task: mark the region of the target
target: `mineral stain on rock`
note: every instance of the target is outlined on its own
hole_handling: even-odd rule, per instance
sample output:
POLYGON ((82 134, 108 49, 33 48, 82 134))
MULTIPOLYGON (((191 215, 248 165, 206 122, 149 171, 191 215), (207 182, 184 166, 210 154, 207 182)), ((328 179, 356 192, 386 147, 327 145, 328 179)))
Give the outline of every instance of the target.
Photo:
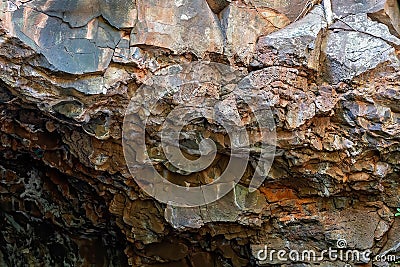
MULTIPOLYGON (((348 248, 362 251, 369 249, 376 255, 395 255, 399 261, 400 223, 394 213, 400 205, 400 68, 399 64, 400 28, 399 2, 394 0, 330 1, 333 21, 328 18, 324 5, 316 5, 303 19, 293 22, 308 1, 220 0, 136 0, 4 1, 0 6, 0 266, 202 266, 316 266, 308 261, 261 260, 257 253, 264 248, 321 251, 335 246, 338 239, 346 239, 348 248), (132 96, 149 77, 172 66, 198 61, 211 61, 227 64, 245 74, 238 79, 240 96, 245 97, 252 91, 262 92, 262 99, 272 110, 277 136, 276 153, 273 165, 261 187, 251 194, 248 188, 259 152, 254 145, 244 177, 232 191, 220 200, 201 207, 186 208, 160 203, 139 188, 127 168, 122 147, 122 126, 125 110, 132 96)), ((181 186, 209 183, 223 172, 229 159, 230 139, 223 132, 210 131, 211 123, 204 120, 195 121, 186 130, 181 147, 186 154, 192 156, 202 136, 217 142, 217 158, 210 167, 199 173, 184 173, 168 163, 159 145, 160 133, 157 123, 165 120, 176 99, 170 99, 151 117, 154 127, 147 128, 146 145, 160 173, 181 186)), ((250 122, 253 114, 240 103, 224 99, 236 88, 228 86, 221 88, 203 86, 205 96, 235 104, 225 106, 225 111, 240 110, 243 122, 247 123, 251 141, 256 144, 261 138, 250 122)), ((344 266, 344 262, 323 259, 318 266, 344 266)), ((394 262, 362 263, 366 266, 390 266, 394 262)), ((155 94, 166 94, 167 86, 159 86, 155 94)), ((207 78, 216 74, 202 70, 207 78)), ((171 86, 177 86, 176 80, 171 80, 171 86)))

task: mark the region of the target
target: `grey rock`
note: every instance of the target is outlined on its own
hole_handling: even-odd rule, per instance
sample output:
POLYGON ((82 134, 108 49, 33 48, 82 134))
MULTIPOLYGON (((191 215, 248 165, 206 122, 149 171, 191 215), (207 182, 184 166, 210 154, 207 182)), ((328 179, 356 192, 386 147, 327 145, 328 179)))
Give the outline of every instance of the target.
POLYGON ((399 67, 399 61, 396 55, 394 48, 385 41, 379 38, 374 37, 369 34, 351 31, 341 31, 337 32, 330 32, 327 37, 326 54, 326 69, 331 75, 330 79, 333 83, 337 83, 341 81, 348 81, 359 75, 375 68, 379 65, 384 64, 392 65, 397 68, 399 67))
POLYGON ((354 15, 349 15, 344 18, 337 21, 328 28, 331 29, 340 29, 350 31, 354 31, 367 34, 380 39, 384 40, 390 44, 394 46, 400 46, 400 39, 392 34, 389 29, 387 25, 371 20, 365 13, 361 13, 354 15))
POLYGON ((54 71, 58 71, 76 74, 91 73, 89 72, 103 71, 107 68, 113 55, 113 51, 120 39, 120 33, 107 24, 102 21, 97 19, 93 20, 87 25, 83 27, 74 29, 70 27, 60 19, 52 17, 28 7, 22 7, 11 13, 0 13, 1 17, 4 21, 4 26, 9 30, 11 34, 19 38, 32 48, 45 56, 46 60, 38 63, 44 65, 51 64, 54 71))
POLYGON ((307 66, 313 69, 318 69, 318 65, 321 47, 321 30, 327 26, 324 16, 324 12, 321 6, 316 6, 307 16, 297 22, 293 23, 281 30, 272 33, 266 36, 259 38, 256 49, 257 53, 256 60, 265 66, 280 65, 298 65, 307 66))
POLYGON ((363 14, 367 14, 373 19, 382 23, 386 24, 389 28, 391 34, 399 36, 400 30, 400 14, 398 1, 394 0, 362 0, 364 1, 352 0, 349 1, 345 0, 332 0, 332 10, 335 16, 341 18, 347 17, 348 15, 363 14))
MULTIPOLYGON (((137 12, 136 1, 132 0, 111 0, 113 1, 105 0, 99 0, 99 4, 102 16, 113 26, 119 29, 126 28, 132 28, 136 24, 137 18, 137 12)), ((90 3, 93 5, 93 2, 90 3)))
POLYGON ((252 57, 257 41, 260 36, 264 36, 283 28, 289 24, 289 20, 275 11, 267 8, 262 9, 242 5, 238 2, 233 2, 230 6, 223 10, 220 15, 222 19, 222 27, 225 37, 225 54, 237 58, 238 61, 248 65, 252 57))
POLYGON ((360 0, 362 1, 356 0, 332 0, 332 10, 335 16, 340 17, 344 17, 348 15, 360 13, 367 13, 373 10, 378 8, 378 5, 382 5, 387 1, 383 0, 360 0))
POLYGON ((102 16, 113 26, 117 28, 127 28, 135 26, 137 12, 136 10, 135 1, 125 0, 114 0, 110 1, 104 0, 69 0, 65 1, 49 0, 32 0, 34 1, 29 1, 24 5, 49 15, 57 17, 68 23, 72 27, 76 28, 85 26, 92 20, 97 17, 102 16))
POLYGON ((293 1, 287 0, 274 1, 264 0, 254 0, 253 3, 256 8, 267 8, 275 10, 283 14, 288 17, 291 21, 294 21, 299 15, 302 11, 305 5, 306 7, 307 0, 291 0, 293 1))
POLYGON ((248 225, 259 225, 261 221, 257 214, 258 214, 262 211, 266 204, 265 197, 257 190, 252 193, 249 192, 247 188, 240 185, 236 185, 233 191, 232 191, 222 198, 213 203, 204 206, 193 208, 185 208, 169 206, 165 209, 164 217, 173 227, 178 229, 191 228, 199 228, 207 223, 214 222, 231 222, 238 221, 243 224, 248 225), (248 215, 249 213, 254 214, 254 217, 248 215))
POLYGON ((368 16, 374 20, 375 20, 387 25, 391 33, 392 34, 398 36, 396 37, 400 37, 400 11, 399 2, 395 0, 387 0, 385 1, 379 1, 379 4, 372 10, 368 11, 368 16))

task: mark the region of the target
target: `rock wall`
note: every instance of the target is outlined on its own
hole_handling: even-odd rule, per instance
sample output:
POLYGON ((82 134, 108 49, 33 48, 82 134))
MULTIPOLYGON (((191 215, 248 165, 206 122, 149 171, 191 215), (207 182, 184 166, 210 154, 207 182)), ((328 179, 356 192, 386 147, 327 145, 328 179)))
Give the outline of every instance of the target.
MULTIPOLYGON (((400 14, 398 2, 393 0, 318 1, 304 16, 297 18, 307 4, 305 0, 283 1, 245 0, 179 0, 93 1, 19 0, 1 2, 0 15, 0 158, 0 266, 7 266, 261 266, 315 266, 314 262, 264 261, 256 254, 266 246, 275 249, 311 249, 318 251, 337 246, 337 240, 346 239, 348 248, 372 251, 374 255, 400 255, 400 222, 394 214, 400 205, 400 14), (160 203, 139 189, 128 170, 122 148, 122 122, 130 99, 148 78, 173 65, 209 61, 229 65, 247 77, 243 98, 249 89, 264 92, 275 121, 277 142, 275 159, 264 183, 253 193, 248 190, 249 179, 255 171, 250 163, 242 180, 231 192, 217 202, 194 208, 177 207, 160 203)), ((194 129, 218 143, 217 161, 202 173, 183 174, 170 167, 161 153, 158 166, 167 179, 174 182, 207 183, 224 170, 229 159, 229 145, 225 134, 199 123, 194 129)), ((146 138, 150 154, 159 155, 157 127, 146 138)), ((323 259, 318 266, 345 266, 343 262, 323 259)), ((388 262, 375 261, 361 266, 390 266, 388 262)), ((239 103, 232 102, 232 107, 242 110, 239 103)), ((167 115, 161 112, 156 117, 165 119, 167 115)))

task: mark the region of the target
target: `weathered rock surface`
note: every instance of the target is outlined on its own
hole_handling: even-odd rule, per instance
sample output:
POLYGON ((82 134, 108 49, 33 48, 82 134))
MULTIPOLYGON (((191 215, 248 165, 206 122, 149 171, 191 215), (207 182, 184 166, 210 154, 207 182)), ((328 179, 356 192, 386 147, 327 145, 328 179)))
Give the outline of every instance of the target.
MULTIPOLYGON (((51 13, 46 13, 28 5, 18 7, 13 11, 11 1, 3 1, 0 18, 3 22, 4 27, 8 30, 10 34, 15 36, 39 53, 45 57, 37 62, 40 66, 49 68, 55 71, 60 71, 75 74, 81 74, 99 71, 104 71, 110 63, 115 48, 121 38, 121 33, 117 31, 102 19, 92 18, 84 23, 81 27, 73 28, 66 22, 51 13)), ((76 26, 80 26, 80 22, 76 22, 76 26)), ((57 13, 62 11, 53 11, 57 13)), ((69 7, 64 6, 64 9, 69 7)))
MULTIPOLYGON (((337 239, 346 239, 348 248, 372 251, 374 255, 400 255, 399 219, 393 215, 400 204, 400 121, 399 10, 397 1, 332 1, 333 22, 328 20, 322 5, 317 5, 302 19, 292 22, 301 13, 306 1, 226 1, 222 0, 128 1, 34 1, 1 1, 0 17, 0 266, 258 266, 275 264, 281 266, 314 266, 314 263, 258 259, 258 252, 267 246, 271 249, 311 249, 318 251, 337 246, 337 239), (266 180, 257 191, 250 193, 247 187, 255 170, 256 146, 252 148, 252 157, 243 178, 233 191, 217 202, 195 208, 180 208, 158 202, 140 189, 127 169, 122 146, 122 121, 129 101, 144 81, 170 66, 198 61, 211 61, 230 65, 244 75, 237 81, 244 98, 254 91, 262 92, 262 101, 270 106, 274 116, 277 137, 276 156, 266 180)), ((205 171, 187 174, 169 164, 159 149, 159 132, 156 127, 150 128, 146 139, 149 153, 159 162, 158 167, 172 181, 180 185, 209 183, 224 170, 229 159, 229 140, 224 132, 218 132, 202 120, 188 129, 183 150, 190 154, 199 144, 199 133, 212 139, 218 144, 217 160, 205 171)), ((253 130, 250 113, 240 102, 230 101, 225 111, 240 110, 249 131, 253 130)), ((219 90, 210 85, 203 93, 214 99, 224 100, 230 89, 219 90)), ((166 119, 167 108, 152 115, 154 125, 166 119)), ((345 262, 324 260, 318 266, 344 266, 345 262)), ((254 131, 249 135, 252 142, 257 143, 261 137, 254 131)), ((389 262, 375 262, 365 266, 389 266, 389 262)), ((170 99, 164 103, 168 108, 177 103, 170 99)), ((160 86, 158 93, 166 89, 160 86)))
POLYGON ((136 46, 140 45, 153 46, 169 49, 175 53, 180 54, 187 52, 193 53, 197 56, 202 56, 207 52, 218 53, 222 53, 223 43, 223 36, 219 25, 219 21, 217 17, 208 6, 206 1, 202 0, 198 0, 190 1, 186 0, 178 1, 173 0, 163 1, 160 0, 151 2, 138 0, 138 20, 131 34, 131 45, 136 46))
POLYGON ((226 38, 226 52, 234 57, 238 57, 236 60, 240 62, 244 62, 247 66, 250 60, 259 36, 266 35, 284 27, 290 22, 284 15, 281 15, 274 11, 269 9, 243 5, 238 2, 234 2, 221 13, 222 19, 222 25, 226 38))
POLYGON ((282 65, 302 65, 318 71, 320 62, 323 29, 327 28, 327 23, 324 17, 324 12, 321 6, 317 6, 303 19, 292 24, 281 30, 265 36, 260 37, 257 44, 257 60, 251 64, 256 66, 260 63, 265 66, 282 65))

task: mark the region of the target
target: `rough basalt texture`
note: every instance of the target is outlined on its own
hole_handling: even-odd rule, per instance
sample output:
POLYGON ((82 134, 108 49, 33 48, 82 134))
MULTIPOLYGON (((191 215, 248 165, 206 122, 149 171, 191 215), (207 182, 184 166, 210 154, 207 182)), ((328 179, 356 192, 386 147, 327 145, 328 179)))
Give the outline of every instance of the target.
MULTIPOLYGON (((400 204, 400 15, 398 2, 393 0, 355 1, 332 0, 316 6, 304 17, 294 21, 307 1, 222 0, 52 1, 33 0, 29 1, 1 1, 0 13, 0 266, 231 266, 255 266, 276 264, 283 266, 315 266, 308 262, 267 262, 257 259, 257 252, 265 247, 321 250, 336 246, 336 239, 346 239, 349 248, 362 250, 371 249, 375 255, 400 255, 400 220, 393 215, 400 204), (121 141, 123 116, 130 99, 147 78, 168 66, 196 61, 210 61, 228 64, 247 75, 245 88, 263 91, 274 115, 277 133, 277 153, 268 177, 259 189, 252 193, 246 188, 254 170, 250 164, 241 182, 233 191, 217 202, 197 208, 180 208, 160 203, 143 192, 134 181, 126 166, 121 141)), ((187 182, 205 183, 223 171, 229 156, 226 134, 208 134, 219 146, 217 163, 201 174, 192 174, 187 182)), ((171 181, 182 182, 180 173, 165 162, 160 165, 171 181)), ((148 150, 158 156, 157 133, 153 131, 148 134, 148 150)), ((323 261, 320 266, 344 266, 343 262, 323 261)), ((375 266, 389 266, 388 262, 374 262, 375 266)), ((194 128, 205 134, 208 129, 194 128)))

